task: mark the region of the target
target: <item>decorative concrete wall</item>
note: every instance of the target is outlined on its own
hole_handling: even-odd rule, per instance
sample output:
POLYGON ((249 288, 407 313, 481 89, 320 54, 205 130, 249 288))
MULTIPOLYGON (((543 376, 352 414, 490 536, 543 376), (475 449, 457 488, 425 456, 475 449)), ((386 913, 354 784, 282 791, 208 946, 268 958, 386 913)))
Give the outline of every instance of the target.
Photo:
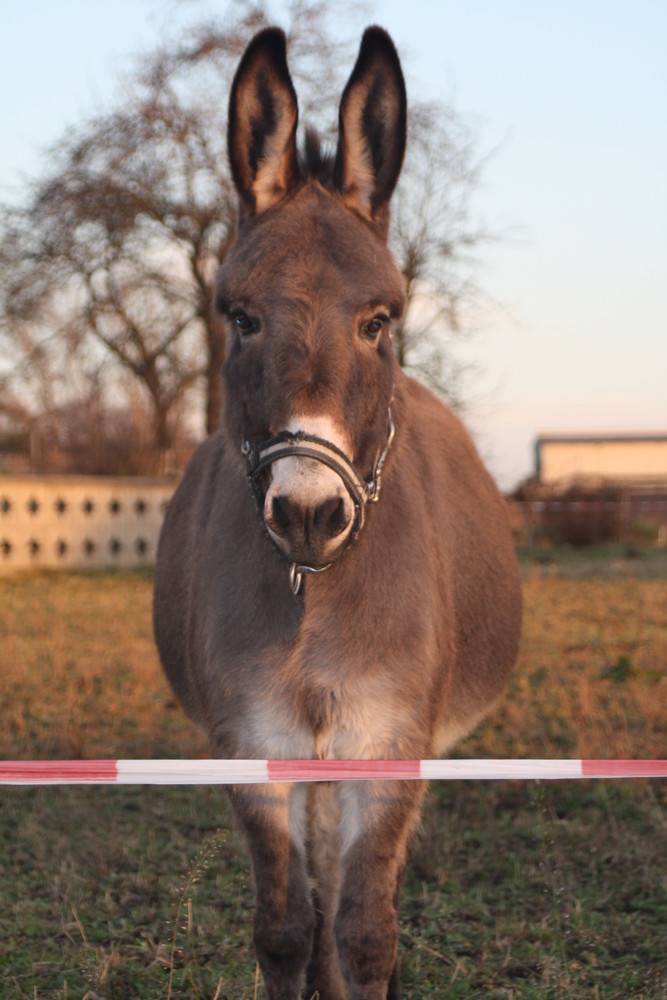
POLYGON ((176 486, 175 479, 158 479, 79 477, 0 476, 0 574, 4 575, 19 570, 39 568, 64 569, 91 569, 107 567, 134 567, 154 564, 159 534, 166 506, 176 486))

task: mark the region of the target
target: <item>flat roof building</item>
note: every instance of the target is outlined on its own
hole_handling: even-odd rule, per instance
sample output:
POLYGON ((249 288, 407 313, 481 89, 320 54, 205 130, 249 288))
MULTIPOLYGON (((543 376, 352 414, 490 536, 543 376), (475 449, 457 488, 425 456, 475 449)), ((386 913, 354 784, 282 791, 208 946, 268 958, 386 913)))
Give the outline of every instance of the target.
POLYGON ((535 460, 536 478, 541 485, 564 487, 575 483, 595 485, 618 484, 667 485, 667 433, 639 433, 593 434, 589 433, 541 434, 535 442, 535 460))

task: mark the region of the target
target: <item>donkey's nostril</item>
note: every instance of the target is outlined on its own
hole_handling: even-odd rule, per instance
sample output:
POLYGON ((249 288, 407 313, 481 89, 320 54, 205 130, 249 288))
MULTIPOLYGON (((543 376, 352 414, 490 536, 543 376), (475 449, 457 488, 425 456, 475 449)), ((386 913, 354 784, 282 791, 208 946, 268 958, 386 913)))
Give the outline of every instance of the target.
POLYGON ((290 514, 291 506, 290 502, 285 496, 277 495, 272 498, 271 507, 271 516, 272 528, 276 534, 285 535, 290 528, 291 518, 290 514))
POLYGON ((331 539, 341 534, 349 524, 350 515, 343 499, 339 497, 335 497, 319 506, 315 512, 314 519, 314 527, 331 539))

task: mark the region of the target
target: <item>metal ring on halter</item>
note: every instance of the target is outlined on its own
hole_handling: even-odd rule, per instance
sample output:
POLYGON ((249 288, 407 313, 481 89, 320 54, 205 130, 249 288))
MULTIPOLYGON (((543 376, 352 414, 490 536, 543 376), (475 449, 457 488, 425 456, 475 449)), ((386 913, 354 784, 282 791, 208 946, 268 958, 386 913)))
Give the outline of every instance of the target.
POLYGON ((315 567, 294 563, 291 564, 289 573, 290 585, 293 594, 296 596, 299 592, 301 588, 304 574, 312 574, 322 572, 329 568, 334 563, 330 562, 321 567, 315 567))

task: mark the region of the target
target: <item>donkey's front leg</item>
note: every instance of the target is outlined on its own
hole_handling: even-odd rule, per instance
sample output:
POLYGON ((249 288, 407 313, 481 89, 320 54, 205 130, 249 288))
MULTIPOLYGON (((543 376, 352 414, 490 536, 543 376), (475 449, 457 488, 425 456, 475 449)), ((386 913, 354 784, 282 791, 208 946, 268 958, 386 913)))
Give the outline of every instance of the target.
POLYGON ((346 784, 341 788, 343 835, 346 849, 343 858, 343 878, 335 926, 341 968, 347 983, 349 1000, 397 1000, 401 991, 396 967, 398 944, 398 896, 401 885, 409 836, 417 823, 424 790, 422 782, 383 781, 346 784))
POLYGON ((251 857, 256 891, 256 906, 254 922, 254 939, 256 954, 265 982, 267 1000, 298 1000, 312 947, 314 917, 304 856, 303 815, 305 811, 305 796, 300 794, 304 790, 288 785, 277 784, 264 787, 248 785, 233 787, 230 791, 231 803, 245 833, 251 857))

